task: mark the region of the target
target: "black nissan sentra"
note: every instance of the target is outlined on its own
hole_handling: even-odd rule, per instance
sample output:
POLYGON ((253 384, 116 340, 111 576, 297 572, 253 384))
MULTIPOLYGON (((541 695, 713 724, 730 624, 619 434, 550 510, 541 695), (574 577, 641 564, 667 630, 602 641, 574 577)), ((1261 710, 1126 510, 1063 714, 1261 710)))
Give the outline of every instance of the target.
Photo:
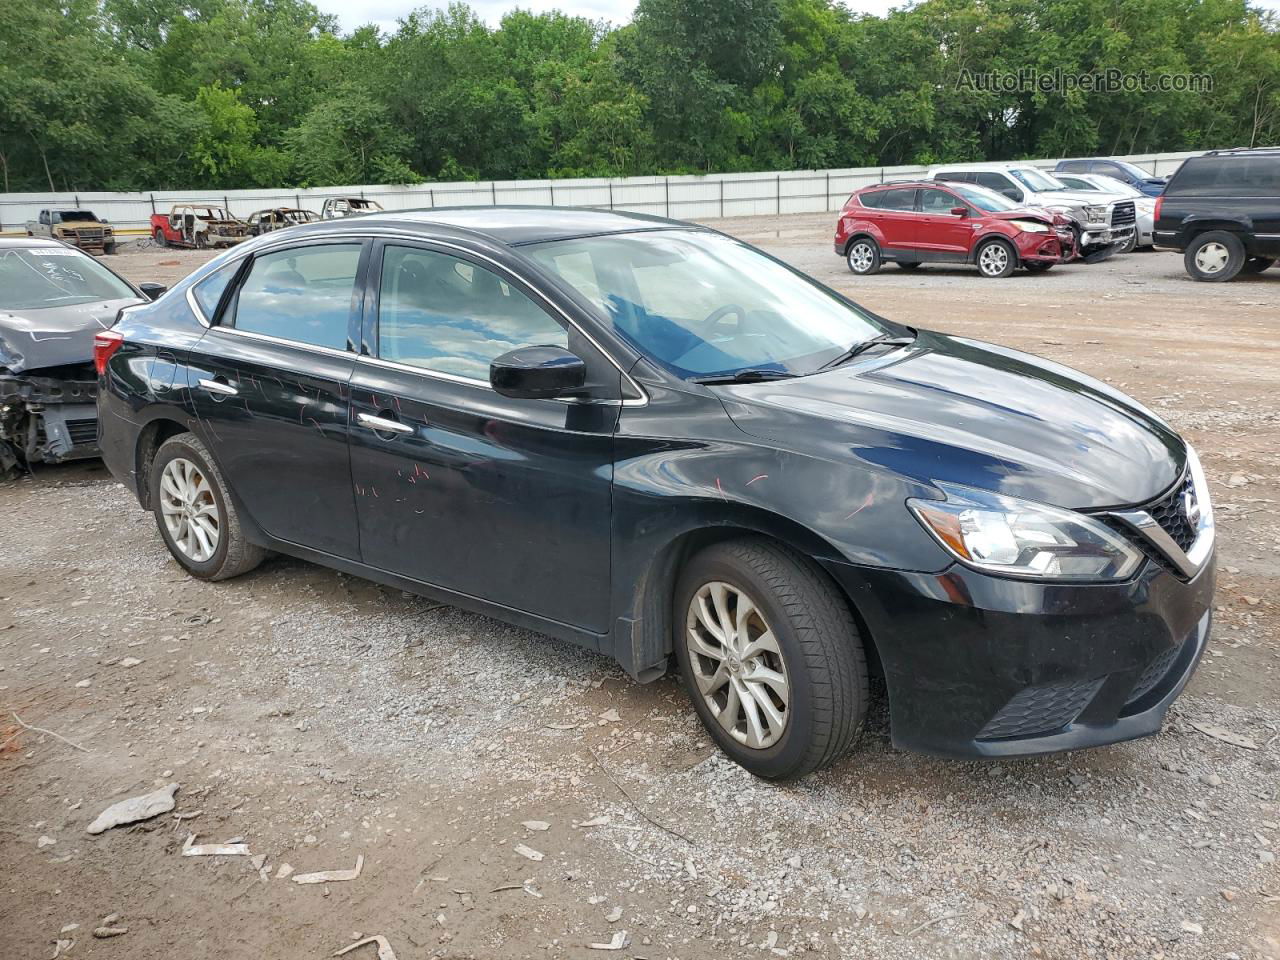
POLYGON ((275 232, 224 252, 156 302, 130 308, 96 342, 103 454, 111 470, 156 517, 161 538, 178 563, 200 579, 233 578, 278 551, 471 609, 609 654, 641 683, 663 676, 674 657, 699 717, 725 753, 760 777, 795 778, 832 762, 853 744, 867 710, 869 671, 884 674, 895 745, 953 757, 1004 757, 1102 745, 1156 733, 1207 643, 1214 578, 1214 526, 1206 481, 1194 451, 1163 421, 1117 389, 1024 353, 883 319, 754 248, 710 229, 657 218, 581 210, 487 208, 378 214, 275 232))

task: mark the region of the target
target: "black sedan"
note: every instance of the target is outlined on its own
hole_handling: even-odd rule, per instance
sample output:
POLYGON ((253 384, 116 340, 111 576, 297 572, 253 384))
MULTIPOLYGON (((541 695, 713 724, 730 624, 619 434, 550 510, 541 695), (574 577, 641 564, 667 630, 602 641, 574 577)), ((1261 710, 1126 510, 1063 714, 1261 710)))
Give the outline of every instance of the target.
POLYGON ((1205 478, 1193 450, 1154 414, 1107 385, 1023 353, 888 322, 750 246, 709 229, 650 217, 529 207, 411 211, 301 226, 227 250, 155 303, 126 309, 115 328, 97 336, 103 456, 111 469, 154 514, 167 549, 192 575, 216 581, 252 570, 270 550, 290 554, 574 641, 613 657, 640 682, 663 676, 673 655, 704 726, 730 757, 764 778, 794 778, 830 763, 852 745, 867 710, 869 670, 883 673, 896 745, 956 757, 1032 754, 1115 742, 1156 733, 1207 643, 1214 578, 1214 527, 1205 478))

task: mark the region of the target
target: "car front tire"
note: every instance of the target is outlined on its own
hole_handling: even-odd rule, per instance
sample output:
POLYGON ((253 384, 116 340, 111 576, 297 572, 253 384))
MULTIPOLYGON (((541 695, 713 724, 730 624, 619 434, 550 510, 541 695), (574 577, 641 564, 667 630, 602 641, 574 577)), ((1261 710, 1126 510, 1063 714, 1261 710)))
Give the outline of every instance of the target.
POLYGON ((1223 282, 1231 280, 1240 273, 1245 261, 1244 246, 1238 237, 1226 231, 1209 231, 1195 237, 1184 253, 1184 266, 1188 274, 1197 281, 1210 282, 1223 282))
POLYGON ((149 478, 153 512, 162 538, 176 561, 196 578, 213 581, 227 579, 249 571, 260 564, 267 552, 246 539, 233 501, 223 478, 207 448, 193 433, 173 436, 160 446, 152 462, 149 478))
POLYGON ((981 276, 994 279, 1008 277, 1013 273, 1018 264, 1016 253, 1010 244, 1002 240, 994 239, 985 242, 976 250, 975 259, 981 276))
POLYGON ((878 272, 881 266, 881 257, 877 242, 869 237, 858 237, 850 243, 846 253, 849 270, 856 275, 863 276, 870 275, 878 272))
POLYGON ((850 749, 866 715, 868 695, 866 657, 859 631, 849 608, 825 574, 813 562, 770 540, 751 538, 715 544, 691 558, 678 579, 673 619, 674 646, 685 684, 700 720, 717 745, 732 759, 754 775, 771 780, 792 780, 829 765, 850 749))

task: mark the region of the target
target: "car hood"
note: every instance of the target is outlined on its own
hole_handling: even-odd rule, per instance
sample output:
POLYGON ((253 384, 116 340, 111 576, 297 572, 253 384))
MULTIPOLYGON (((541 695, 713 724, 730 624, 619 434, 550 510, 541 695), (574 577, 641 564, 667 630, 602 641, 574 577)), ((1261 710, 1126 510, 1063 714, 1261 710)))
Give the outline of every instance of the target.
POLYGON ((124 298, 57 307, 8 311, 0 307, 0 367, 16 373, 71 364, 87 363, 92 359, 94 333, 110 328, 122 307, 147 302, 140 298, 124 298))
POLYGON ((1042 207, 1030 206, 1004 211, 983 212, 983 217, 992 219, 1013 220, 1032 218, 1043 220, 1051 224, 1055 222, 1056 214, 1042 207))
POLYGON ((1041 205, 1056 203, 1087 205, 1108 205, 1116 201, 1116 197, 1094 193, 1063 191, 1044 191, 1033 194, 1036 204, 1041 205))
POLYGON ((1186 458, 1185 444, 1163 421, 1126 395, 1062 365, 993 345, 921 331, 914 345, 807 377, 717 388, 731 418, 743 432, 796 449, 801 445, 821 448, 824 456, 855 459, 926 484, 945 481, 1074 509, 1090 509, 1147 503, 1169 488, 1183 471, 1186 458))

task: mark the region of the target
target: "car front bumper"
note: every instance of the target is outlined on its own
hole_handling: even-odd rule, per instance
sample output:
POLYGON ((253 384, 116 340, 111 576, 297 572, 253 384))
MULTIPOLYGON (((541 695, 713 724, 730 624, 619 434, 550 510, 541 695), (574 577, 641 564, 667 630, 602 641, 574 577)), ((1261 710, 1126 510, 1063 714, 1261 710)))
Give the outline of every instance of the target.
POLYGON ((1083 231, 1081 235, 1081 246, 1086 247, 1105 245, 1121 244, 1134 234, 1136 228, 1132 224, 1118 227, 1098 226, 1091 226, 1083 231))
POLYGON ((1032 755, 1111 744, 1157 733, 1170 704, 1184 688, 1208 641, 1215 572, 1211 556, 1191 581, 1183 581, 1151 559, 1132 580, 1119 584, 1066 585, 1028 582, 988 576, 957 564, 937 575, 877 570, 828 561, 826 567, 850 596, 864 620, 882 664, 888 690, 893 744, 899 747, 936 755, 964 758, 1032 755))

